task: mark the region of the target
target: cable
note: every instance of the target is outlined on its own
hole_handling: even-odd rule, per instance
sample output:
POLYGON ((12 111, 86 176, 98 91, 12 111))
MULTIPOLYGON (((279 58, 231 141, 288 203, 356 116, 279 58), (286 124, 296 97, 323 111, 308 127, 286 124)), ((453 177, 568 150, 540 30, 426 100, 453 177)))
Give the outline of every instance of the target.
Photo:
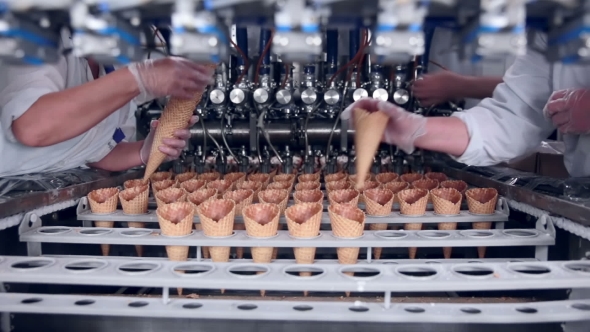
MULTIPOLYGON (((266 109, 261 112, 261 113, 258 119, 258 123, 257 126, 267 142, 267 143, 270 147, 281 164, 283 163, 282 159, 277 151, 272 144, 269 137, 267 132, 264 131, 264 115, 265 117, 267 110, 266 112, 266 109)), ((255 107, 258 109, 258 106, 255 107)))
POLYGON ((363 62, 365 57, 365 51, 368 46, 369 46, 370 42, 369 37, 369 32, 365 31, 363 44, 361 47, 361 53, 357 68, 357 72, 356 83, 357 89, 360 85, 360 81, 362 73, 363 66, 363 62))
POLYGON ((239 84, 248 72, 250 64, 248 57, 245 54, 241 49, 233 40, 229 39, 232 45, 240 54, 244 62, 244 69, 243 69, 241 74, 236 81, 236 84, 239 84))
POLYGON ((444 70, 448 71, 449 69, 441 64, 433 60, 429 60, 429 64, 430 63, 444 70))
MULTIPOLYGON (((343 97, 340 105, 340 109, 337 116, 329 136, 328 142, 326 150, 326 156, 328 156, 333 136, 334 133, 340 119, 341 114, 343 110, 344 101, 347 99, 343 97)), ((348 79, 345 83, 344 90, 342 91, 346 91, 348 88, 349 82, 348 79)))
POLYGON ((255 73, 254 85, 258 83, 259 75, 259 71, 264 58, 270 49, 271 44, 274 37, 275 30, 273 29, 272 28, 271 33, 271 34, 263 51, 260 55, 256 68, 255 73))
MULTIPOLYGON (((340 68, 333 74, 328 83, 328 86, 330 86, 335 78, 339 75, 345 70, 355 63, 358 63, 359 57, 361 53, 361 49, 360 47, 357 53, 353 59, 352 59, 346 64, 340 68)), ((347 80, 347 82, 350 78, 350 75, 348 75, 347 80)))
POLYGON ((228 150, 229 154, 233 157, 237 165, 241 164, 240 160, 237 158, 231 149, 226 139, 225 135, 224 124, 225 116, 225 112, 224 110, 221 117, 220 126, 221 134, 223 142, 228 150))
POLYGON ((285 76, 281 86, 281 89, 285 88, 287 82, 289 77, 290 71, 290 66, 289 64, 285 64, 285 76))

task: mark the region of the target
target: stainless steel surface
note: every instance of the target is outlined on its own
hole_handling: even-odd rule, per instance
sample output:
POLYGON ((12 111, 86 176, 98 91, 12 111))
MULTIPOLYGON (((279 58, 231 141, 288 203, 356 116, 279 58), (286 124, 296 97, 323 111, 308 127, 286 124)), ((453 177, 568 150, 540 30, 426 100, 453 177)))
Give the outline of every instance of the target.
POLYGON ((230 93, 230 99, 232 103, 236 104, 240 104, 244 102, 246 98, 245 93, 242 89, 241 89, 235 88, 237 89, 233 89, 230 93))
POLYGON ((253 96, 255 102, 260 103, 265 103, 268 101, 269 97, 269 93, 266 89, 262 88, 259 88, 254 91, 253 96))
POLYGON ((358 101, 359 99, 366 98, 368 97, 368 93, 366 89, 362 88, 357 88, 353 93, 353 99, 354 101, 358 101))
POLYGON ((336 105, 340 100, 340 94, 337 90, 331 89, 332 90, 328 90, 324 95, 324 101, 329 105, 336 105))
POLYGON ((406 104, 409 100, 410 97, 408 91, 404 89, 400 89, 395 91, 393 96, 394 102, 398 104, 398 105, 402 105, 406 104))
POLYGON ((313 88, 308 88, 301 92, 301 98, 302 102, 308 105, 313 104, 317 99, 317 94, 313 88))
POLYGON ((373 91, 372 96, 374 99, 378 99, 383 101, 387 101, 389 97, 388 91, 382 88, 380 88, 373 91))
POLYGON ((280 89, 276 94, 276 99, 278 103, 282 105, 286 105, 291 102, 292 98, 292 92, 286 89, 280 89))
POLYGON ((218 89, 215 89, 210 92, 210 99, 212 103, 217 105, 223 103, 225 100, 225 94, 222 90, 218 89))

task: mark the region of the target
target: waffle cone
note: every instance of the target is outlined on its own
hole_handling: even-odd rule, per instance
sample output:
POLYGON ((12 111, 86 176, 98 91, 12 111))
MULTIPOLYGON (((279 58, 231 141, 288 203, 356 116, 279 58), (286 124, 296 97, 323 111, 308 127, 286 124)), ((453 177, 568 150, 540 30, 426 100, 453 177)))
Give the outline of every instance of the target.
MULTIPOLYGON (((473 229, 478 229, 487 230, 491 229, 493 223, 489 222, 473 222, 472 225, 473 229)), ((478 253, 478 257, 481 259, 485 258, 486 251, 486 247, 478 247, 477 249, 478 253)))
POLYGON ((421 189, 407 189, 399 192, 398 197, 400 205, 400 210, 401 214, 405 215, 414 216, 420 216, 425 214, 429 194, 427 190, 421 189))
POLYGON ((223 196, 224 199, 229 199, 234 201, 235 205, 235 216, 242 216, 242 212, 245 207, 252 204, 253 198, 253 191, 249 189, 237 189, 239 190, 230 191, 226 192, 223 196))
POLYGON ((435 189, 439 187, 439 183, 435 180, 423 179, 422 180, 418 180, 411 183, 412 188, 419 189, 423 189, 429 191, 435 189))
POLYGON ((293 185, 293 183, 288 181, 282 181, 276 182, 276 181, 267 185, 266 189, 272 189, 279 190, 283 189, 288 191, 288 193, 290 193, 292 189, 293 185))
POLYGON ((147 185, 149 186, 149 180, 147 181, 142 180, 144 179, 135 179, 131 180, 128 180, 124 182, 124 189, 127 189, 140 186, 147 185))
POLYGON ((423 178, 422 174, 416 173, 408 173, 400 176, 400 180, 411 184, 412 182, 423 179, 423 178))
POLYGON ((296 178, 295 174, 278 174, 273 177, 273 182, 289 182, 292 184, 294 183, 296 178))
POLYGON ((363 194, 365 201, 366 207, 366 211, 367 215, 376 216, 387 216, 391 214, 394 198, 394 194, 390 190, 386 189, 373 188, 373 189, 364 190, 363 194))
POLYGON ((319 203, 299 203, 301 204, 296 204, 287 208, 285 212, 289 233, 292 237, 299 238, 312 238, 318 236, 320 228, 323 206, 319 203))
POLYGON ((324 194, 319 190, 302 190, 300 191, 296 191, 293 195, 294 200, 296 204, 305 203, 323 203, 324 194))
POLYGON ((253 203, 257 203, 258 201, 258 193, 261 191, 263 182, 249 181, 243 181, 236 184, 236 188, 239 189, 248 189, 253 191, 253 203))
POLYGON ((320 190, 321 186, 320 182, 315 182, 311 181, 309 182, 301 182, 295 185, 295 190, 298 191, 320 190))
POLYGON ((386 173, 381 173, 376 175, 375 177, 376 181, 383 185, 387 183, 394 182, 398 180, 399 179, 399 175, 397 173, 391 172, 384 172, 386 173))
MULTIPOLYGON (((384 223, 380 223, 376 224, 374 223, 369 225, 369 229, 372 231, 382 231, 387 230, 388 226, 388 224, 384 223)), ((373 247, 373 258, 377 260, 381 258, 382 250, 384 248, 379 248, 375 247, 374 249, 373 247)))
POLYGON ((124 213, 132 215, 140 214, 144 214, 148 212, 148 207, 149 189, 147 183, 146 185, 133 187, 124 190, 119 193, 119 199, 121 202, 122 208, 124 213))
POLYGON ((347 204, 357 207, 360 195, 358 191, 353 189, 344 189, 342 190, 336 190, 329 193, 328 198, 330 205, 334 205, 347 204))
POLYGON ((324 179, 326 183, 331 182, 346 180, 347 179, 347 175, 346 174, 342 172, 338 172, 338 173, 329 174, 325 175, 324 179))
POLYGON ((326 183, 326 190, 328 194, 331 192, 336 190, 351 189, 352 187, 351 183, 345 179, 343 180, 327 182, 326 183))
MULTIPOLYGON (((410 230, 417 231, 421 230, 423 226, 422 223, 408 223, 404 225, 404 229, 406 230, 410 230)), ((411 259, 415 259, 417 252, 417 248, 415 247, 410 247, 408 248, 409 258, 411 259)))
MULTIPOLYGON (((365 110, 356 108, 353 112, 354 114, 355 140, 355 146, 357 147, 355 164, 357 173, 362 180, 368 174, 379 146, 381 142, 384 132, 389 120, 389 116, 381 111, 370 113, 365 110)), ((363 182, 357 179, 355 188, 361 188, 363 182)))
POLYGON ((498 198, 498 193, 496 189, 492 188, 476 188, 465 191, 465 193, 467 200, 469 211, 474 214, 493 214, 495 211, 498 198))
MULTIPOLYGON (((220 199, 210 199, 199 205, 197 209, 200 221, 205 235, 211 237, 218 237, 231 236, 233 231, 235 212, 235 204, 232 200, 220 199)), ((229 261, 230 247, 209 247, 209 251, 212 259, 215 262, 225 262, 229 261)))
MULTIPOLYGON (((441 230, 456 230, 457 228, 457 223, 455 222, 449 222, 447 223, 439 223, 438 225, 438 229, 441 230)), ((444 247, 443 250, 443 254, 445 259, 450 259, 451 257, 452 251, 452 247, 444 247)))
POLYGON ((262 185, 261 190, 265 190, 271 179, 271 175, 270 174, 262 173, 253 173, 255 174, 251 174, 248 176, 248 180, 262 183, 262 185))
MULTIPOLYGON (((277 235, 280 215, 281 211, 279 206, 275 204, 260 203, 258 204, 253 204, 246 207, 243 212, 246 231, 249 236, 259 238, 269 238, 277 235)), ((252 247, 251 250, 253 261, 256 263, 271 263, 273 252, 273 247, 252 247)))
POLYGON ((188 202, 193 206, 195 213, 195 215, 198 215, 197 209, 199 205, 200 205, 204 202, 211 199, 215 199, 217 196, 217 190, 215 189, 210 189, 204 188, 196 191, 187 195, 187 202, 188 202))
MULTIPOLYGON (((209 247, 203 246, 201 246, 201 250, 202 256, 204 259, 208 259, 210 258, 209 251, 209 247)), ((203 229, 202 225, 199 223, 195 223, 194 225, 194 229, 197 231, 202 231, 203 229)), ((193 204, 194 209, 195 207, 195 215, 198 215, 196 209, 195 205, 193 204)), ((205 190, 207 190, 206 188, 205 190)))
POLYGON ((434 180, 438 181, 440 183, 444 181, 447 181, 448 178, 447 177, 444 173, 436 172, 429 172, 425 174, 425 178, 427 179, 434 180))
POLYGON ((172 172, 155 172, 157 173, 153 173, 150 177, 150 181, 153 182, 157 182, 165 180, 172 180, 174 175, 172 172))
POLYGON ((407 189, 410 187, 409 183, 405 182, 390 182, 383 185, 383 188, 392 191, 395 197, 394 198, 394 203, 399 201, 398 197, 398 193, 403 190, 407 189))
POLYGON ((229 173, 225 174, 224 179, 225 180, 227 180, 233 183, 233 189, 237 189, 237 184, 242 182, 246 180, 246 173, 242 172, 231 172, 233 173, 229 173))
POLYGON ((180 188, 182 189, 188 194, 192 193, 196 191, 205 187, 206 183, 204 180, 192 179, 180 183, 180 188))
POLYGON ((460 213, 462 197, 461 193, 455 189, 451 188, 441 188, 439 189, 434 189, 430 192, 432 201, 434 206, 435 213, 443 215, 456 215, 460 213))
POLYGON ((468 187, 467 183, 463 181, 459 180, 448 180, 440 183, 440 187, 443 188, 451 188, 455 189, 461 193, 463 195, 464 195, 468 187))
POLYGON ((206 172, 208 173, 199 174, 197 178, 200 180, 203 180, 207 182, 210 182, 218 180, 221 178, 221 174, 218 172, 206 172))
MULTIPOLYGON (((359 175, 357 174, 351 174, 353 175, 349 175, 348 180, 351 184, 354 189, 358 180, 359 182, 359 175)), ((372 177, 372 174, 369 173, 364 176, 364 180, 362 181, 371 181, 372 177)))
POLYGON ((315 173, 311 174, 303 174, 298 177, 298 181, 299 183, 308 182, 320 182, 320 173, 315 173))
MULTIPOLYGON (((168 102, 164 110, 157 126, 148 161, 146 165, 146 169, 144 179, 148 179, 157 169, 167 156, 158 149, 164 138, 173 138, 176 130, 187 127, 191 117, 205 90, 201 90, 195 94, 193 98, 189 99, 185 99, 171 98, 168 102)), ((215 68, 216 64, 211 64, 210 67, 215 68)))
POLYGON ((155 196, 157 207, 159 208, 167 204, 178 202, 186 202, 186 193, 184 190, 177 188, 169 188, 157 192, 155 196))
MULTIPOLYGON (((128 225, 129 228, 145 228, 145 223, 141 222, 129 222, 128 225)), ((142 257, 143 255, 143 246, 139 245, 135 245, 136 252, 138 257, 142 257)))
POLYGON ((177 187, 177 182, 173 180, 169 179, 165 180, 164 180, 153 182, 152 183, 152 188, 154 195, 155 196, 159 191, 171 188, 177 187))
POLYGON ((363 234, 365 219, 365 215, 363 211, 352 205, 339 204, 337 205, 330 205, 328 209, 333 234, 337 237, 346 238, 354 238, 362 236, 363 234))
POLYGON ((207 186, 208 189, 217 189, 218 193, 218 197, 222 197, 225 192, 231 190, 233 184, 231 181, 227 180, 213 180, 215 181, 208 182, 206 186, 207 186))
POLYGON ((364 196, 362 195, 365 190, 377 188, 379 187, 379 183, 375 181, 373 181, 367 180, 369 181, 365 181, 363 185, 360 189, 356 189, 359 191, 359 203, 366 203, 365 200, 364 196))
POLYGON ((193 172, 187 172, 183 173, 176 175, 174 179, 180 184, 187 181, 192 180, 197 178, 197 173, 193 172))
POLYGON ((259 192, 259 202, 264 203, 276 204, 280 207, 281 215, 285 212, 287 205, 289 197, 289 192, 284 189, 269 189, 259 192))
MULTIPOLYGON (((104 228, 113 228, 114 226, 114 221, 94 221, 95 227, 104 228)), ((101 252, 103 256, 109 256, 110 246, 109 244, 102 244, 100 245, 101 249, 101 252)))
POLYGON ((102 214, 106 214, 115 212, 117 208, 118 201, 118 197, 119 189, 115 188, 105 188, 91 191, 87 196, 89 201, 92 213, 102 214))

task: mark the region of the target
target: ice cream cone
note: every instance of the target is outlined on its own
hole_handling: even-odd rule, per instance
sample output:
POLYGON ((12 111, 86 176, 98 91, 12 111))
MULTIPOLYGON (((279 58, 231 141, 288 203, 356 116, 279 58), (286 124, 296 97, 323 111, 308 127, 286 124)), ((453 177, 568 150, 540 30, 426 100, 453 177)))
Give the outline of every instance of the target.
POLYGON ((157 192, 155 196, 156 202, 158 208, 163 206, 167 204, 178 202, 186 202, 186 193, 184 190, 177 188, 169 188, 157 192))
MULTIPOLYGON (((373 223, 369 224, 369 229, 372 231, 382 231, 387 230, 388 224, 384 223, 373 223)), ((374 248, 373 249, 373 258, 377 260, 381 258, 382 250, 384 248, 376 247, 374 248)))
POLYGON ((368 189, 363 192, 363 195, 365 199, 366 209, 366 214, 372 216, 387 216, 391 214, 394 199, 394 195, 389 189, 371 188, 373 189, 368 189))
MULTIPOLYGON (((359 178, 358 174, 353 174, 348 176, 348 179, 352 186, 352 188, 355 188, 357 182, 360 181, 359 178)), ((372 174, 369 173, 365 175, 365 177, 364 181, 371 181, 372 178, 372 174)))
MULTIPOLYGON (((174 237, 191 235, 191 233, 194 217, 194 210, 190 204, 185 202, 177 202, 162 206, 157 208, 156 212, 158 219, 162 235, 174 237)), ((187 261, 189 250, 189 246, 166 246, 166 250, 168 257, 171 261, 187 261)), ((178 290, 179 295, 183 294, 180 287, 178 290)))
POLYGON ((230 190, 233 184, 231 181, 227 180, 213 180, 215 181, 208 182, 206 186, 210 189, 217 189, 218 193, 218 197, 221 198, 226 191, 230 190))
MULTIPOLYGON (((492 188, 474 188, 466 191, 465 195, 467 199, 468 208, 470 213, 475 214, 486 215, 493 214, 495 211, 498 198, 498 193, 496 189, 492 188)), ((490 222, 474 222, 472 225, 474 229, 491 229, 492 223, 490 222)), ((479 258, 485 258, 486 247, 478 247, 478 254, 479 258)))
POLYGON ((287 206, 289 195, 288 191, 284 189, 268 189, 260 192, 259 195, 259 201, 262 203, 266 203, 277 204, 280 208, 281 214, 283 214, 287 206))
POLYGON ((288 193, 290 193, 292 189, 292 183, 288 181, 283 181, 281 182, 273 182, 267 185, 267 189, 274 189, 278 190, 283 189, 288 191, 288 193))
POLYGON ((258 201, 258 193, 261 191, 263 182, 249 181, 241 181, 243 182, 239 182, 236 186, 237 189, 248 189, 253 191, 253 203, 257 203, 258 201))
POLYGON ((375 176, 376 181, 383 185, 390 182, 394 182, 398 180, 399 179, 399 175, 397 173, 391 172, 387 172, 383 173, 380 173, 375 176))
POLYGON ((157 182, 165 180, 172 180, 174 175, 172 172, 155 172, 157 173, 153 173, 150 177, 150 181, 153 182, 157 182))
POLYGON ((336 190, 329 193, 328 198, 330 205, 339 205, 343 204, 355 206, 358 206, 358 202, 360 194, 357 190, 351 189, 344 189, 342 190, 336 190))
POLYGON ((321 186, 320 182, 315 182, 312 181, 308 182, 301 182, 295 185, 295 190, 297 191, 320 190, 321 186))
MULTIPOLYGON (((306 239, 313 238, 319 235, 323 206, 318 203, 299 203, 288 208, 285 212, 289 233, 294 238, 306 239)), ((313 264, 315 256, 316 248, 314 247, 302 247, 298 248, 293 248, 297 264, 313 264)), ((300 276, 311 276, 311 272, 300 272, 300 276)))
POLYGON ((296 191, 293 196, 294 200, 296 204, 305 203, 323 203, 323 200, 324 196, 322 192, 322 191, 315 189, 317 190, 306 190, 296 191))
POLYGON ((295 175, 293 174, 278 174, 273 177, 273 182, 291 182, 291 185, 293 185, 295 181, 295 175))
POLYGON ((242 210, 247 206, 252 204, 253 196, 253 191, 249 189, 240 189, 224 193, 223 198, 226 199, 233 200, 235 204, 235 216, 242 216, 242 210))
POLYGON ((248 176, 248 180, 262 183, 262 187, 261 190, 265 190, 271 179, 271 175, 270 174, 262 173, 253 173, 255 174, 251 174, 248 176))
MULTIPOLYGON (((118 201, 118 197, 119 189, 115 188, 105 188, 92 191, 87 196, 89 201, 92 213, 99 214, 109 214, 115 212, 117 208, 118 201)), ((103 228, 114 228, 114 221, 95 221, 95 226, 103 228)), ((110 245, 106 244, 101 244, 101 249, 103 256, 108 256, 110 248, 110 245)))
POLYGON ((208 173, 203 173, 198 175, 197 177, 199 180, 203 180, 207 182, 210 182, 218 180, 221 178, 221 174, 218 172, 206 172, 208 173))
POLYGON ((152 183, 152 190, 155 196, 159 191, 164 190, 170 188, 177 187, 177 182, 173 180, 167 179, 169 180, 164 180, 153 182, 152 183))
POLYGON ((400 176, 400 180, 406 182, 410 184, 415 181, 423 179, 423 175, 418 173, 408 173, 400 176))
MULTIPOLYGON (((435 213, 442 215, 457 215, 460 213, 462 197, 461 193, 455 189, 451 188, 439 188, 431 191, 431 198, 433 202, 435 213)), ((438 223, 438 230, 457 230, 457 222, 448 222, 446 223, 438 223)), ((444 247, 443 251, 444 256, 447 260, 451 257, 452 247, 444 247)))
POLYGON ((229 173, 224 176, 224 180, 228 180, 233 183, 233 188, 238 190, 237 185, 240 183, 245 181, 246 179, 246 173, 240 172, 232 172, 234 173, 229 173))
POLYGON ((187 181, 192 180, 197 178, 197 173, 193 172, 187 172, 183 173, 176 175, 174 179, 180 184, 187 181))
POLYGON ((197 209, 199 205, 200 205, 204 202, 211 199, 216 199, 217 195, 217 190, 215 189, 211 189, 203 188, 198 190, 187 195, 187 202, 189 202, 193 207, 195 211, 195 215, 198 215, 197 209))
POLYGON ((345 180, 347 179, 347 175, 346 174, 342 172, 337 172, 339 173, 336 173, 325 175, 324 179, 326 183, 332 182, 345 180))
POLYGON ((325 187, 326 185, 326 190, 328 194, 331 192, 336 190, 351 189, 352 187, 351 183, 346 180, 339 180, 341 181, 336 181, 326 182, 325 187))
POLYGON ((132 180, 128 180, 124 182, 124 189, 127 189, 140 186, 147 185, 149 186, 149 180, 147 181, 142 180, 144 179, 136 179, 132 180))
POLYGON ((375 181, 365 181, 363 185, 360 189, 357 189, 358 192, 359 190, 359 203, 365 203, 365 199, 363 195, 362 195, 365 190, 377 188, 379 187, 379 183, 375 181))
POLYGON ((204 180, 192 179, 180 183, 180 188, 182 189, 188 194, 192 193, 196 191, 205 187, 206 183, 204 180))
POLYGON ((437 180, 423 179, 419 180, 417 180, 411 183, 412 188, 419 189, 424 189, 429 191, 438 188, 439 184, 437 180))
MULTIPOLYGON (((278 233, 279 220, 281 212, 280 208, 277 204, 260 203, 250 205, 244 208, 243 212, 246 231, 249 237, 261 238, 260 242, 262 243, 264 238, 270 238, 276 236, 278 233)), ((251 247, 251 251, 253 262, 265 264, 271 263, 274 249, 273 247, 251 247)), ((265 291, 261 289, 261 296, 264 296, 265 291)))
MULTIPOLYGON (((211 199, 202 203, 197 209, 200 221, 205 235, 211 237, 224 237, 231 236, 233 233, 234 220, 235 214, 235 204, 232 200, 222 199, 211 199)), ((230 247, 210 247, 209 250, 213 262, 229 262, 230 247)))
MULTIPOLYGON (((401 214, 409 216, 420 216, 425 214, 427 204, 429 195, 429 191, 422 189, 407 189, 399 192, 398 197, 400 205, 400 210, 401 214)), ((422 230, 422 223, 408 223, 404 225, 404 230, 422 230)), ((416 258, 417 249, 416 247, 412 247, 408 248, 410 260, 416 258)))
POLYGON ((410 188, 410 184, 406 182, 390 182, 383 185, 383 188, 392 191, 395 197, 394 198, 394 203, 399 201, 398 197, 398 193, 403 190, 410 188))
POLYGON ((465 193, 468 187, 467 183, 463 181, 459 180, 448 180, 440 183, 440 187, 443 188, 452 188, 457 190, 463 195, 465 195, 465 193))
POLYGON ((355 164, 357 173, 360 177, 355 184, 355 189, 361 189, 365 175, 368 174, 379 146, 381 142, 384 132, 389 120, 389 116, 381 111, 370 113, 365 110, 357 108, 353 110, 354 117, 355 137, 355 146, 357 147, 355 164))
MULTIPOLYGON (((133 187, 124 190, 119 193, 119 199, 121 203, 124 214, 137 215, 146 214, 148 210, 149 188, 147 184, 141 186, 133 187)), ((134 228, 144 228, 145 224, 142 222, 129 222, 127 227, 134 228)), ((139 245, 135 245, 136 251, 139 257, 141 257, 143 253, 143 247, 139 245)))
POLYGON ((434 180, 438 181, 440 183, 447 180, 448 179, 446 175, 444 173, 436 172, 429 172, 425 174, 425 178, 427 179, 434 180))
POLYGON ((298 181, 299 183, 310 182, 320 182, 320 173, 315 173, 311 174, 303 174, 298 177, 298 181))

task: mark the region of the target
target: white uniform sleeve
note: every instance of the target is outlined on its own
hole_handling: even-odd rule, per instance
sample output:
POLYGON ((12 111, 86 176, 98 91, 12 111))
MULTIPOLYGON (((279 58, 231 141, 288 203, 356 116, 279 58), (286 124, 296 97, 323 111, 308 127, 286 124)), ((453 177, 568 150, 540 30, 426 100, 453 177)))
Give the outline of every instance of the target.
POLYGON ((65 89, 67 65, 64 57, 56 64, 50 64, 39 66, 19 66, 3 65, 0 69, 0 121, 2 133, 12 142, 17 142, 12 131, 12 122, 21 116, 41 97, 46 94, 60 91, 65 89))
POLYGON ((464 112, 453 114, 466 124, 469 133, 470 141, 465 153, 456 159, 460 162, 470 165, 479 166, 487 166, 509 161, 526 153, 534 148, 553 131, 552 125, 543 115, 542 111, 552 92, 551 67, 542 54, 530 49, 526 55, 517 58, 504 77, 504 83, 499 85, 494 92, 493 98, 484 99, 479 105, 464 112))

